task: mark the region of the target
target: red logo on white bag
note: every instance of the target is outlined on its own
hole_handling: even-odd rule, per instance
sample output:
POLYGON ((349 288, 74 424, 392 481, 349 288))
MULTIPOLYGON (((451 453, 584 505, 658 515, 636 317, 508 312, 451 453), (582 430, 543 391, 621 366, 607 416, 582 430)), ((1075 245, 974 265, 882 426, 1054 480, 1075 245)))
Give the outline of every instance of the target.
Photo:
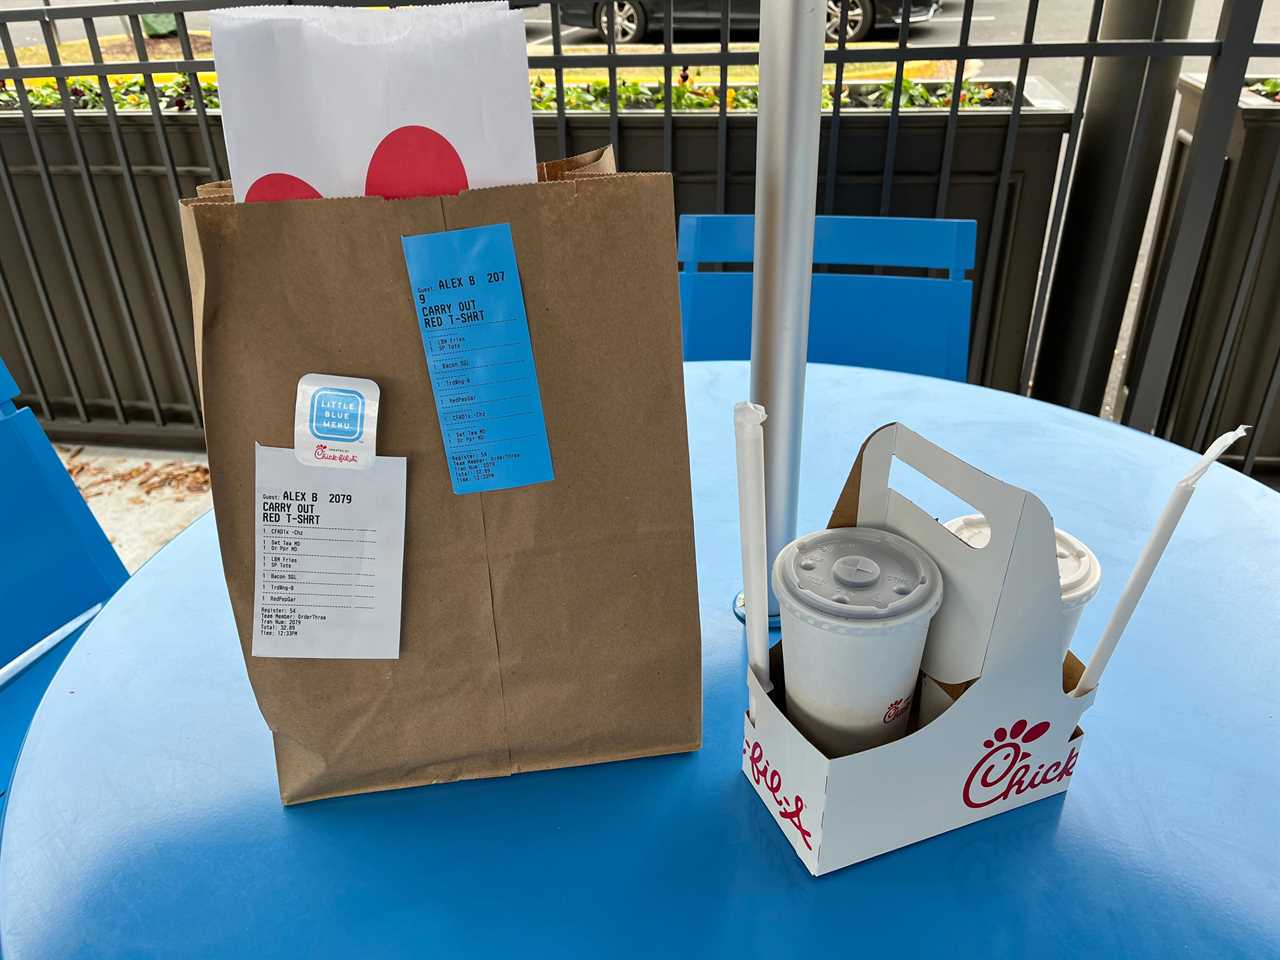
POLYGON ((963 800, 967 807, 978 809, 1043 786, 1059 782, 1072 775, 1078 752, 1073 746, 1065 760, 1038 764, 1033 772, 1029 761, 1033 755, 1023 747, 1042 737, 1050 728, 1049 720, 1030 725, 1022 718, 1007 728, 999 727, 982 744, 988 751, 977 762, 966 779, 963 790, 963 800))
POLYGON ((316 460, 331 461, 339 463, 354 463, 358 462, 358 456, 347 453, 330 451, 326 444, 321 443, 316 445, 313 456, 316 460))
POLYGON ((907 713, 910 708, 912 700, 912 696, 895 700, 890 704, 883 717, 883 723, 887 724, 891 723, 903 715, 907 713))
POLYGON ((742 754, 749 757, 751 775, 754 783, 765 787, 779 808, 779 817, 790 822, 799 833, 807 849, 812 850, 811 833, 802 823, 801 816, 805 808, 804 801, 798 793, 792 800, 782 794, 782 776, 776 768, 771 768, 764 756, 763 748, 759 741, 748 743, 745 739, 742 754))
MULTIPOLYGON (((393 199, 423 196, 455 195, 468 188, 468 178, 461 158, 447 138, 433 129, 419 125, 406 125, 389 132, 375 148, 366 172, 365 195, 393 199)), ((257 178, 246 193, 246 202, 318 199, 321 193, 303 179, 285 172, 272 172, 257 178)))

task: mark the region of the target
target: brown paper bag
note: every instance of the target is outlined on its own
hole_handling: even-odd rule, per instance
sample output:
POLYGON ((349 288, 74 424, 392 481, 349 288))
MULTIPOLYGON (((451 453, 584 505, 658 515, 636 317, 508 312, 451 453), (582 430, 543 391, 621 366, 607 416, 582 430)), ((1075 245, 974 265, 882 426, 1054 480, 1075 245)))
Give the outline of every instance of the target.
POLYGON ((465 192, 455 197, 396 200, 361 198, 236 205, 217 193, 184 202, 182 212, 198 338, 214 503, 225 574, 251 684, 274 738, 282 800, 291 803, 331 796, 698 749, 701 726, 700 642, 682 370, 671 178, 663 174, 592 175, 582 178, 465 192), (297 380, 309 371, 372 378, 381 388, 377 453, 409 458, 400 659, 364 661, 255 658, 251 653, 254 576, 254 442, 289 448, 297 380), (554 482, 462 497, 453 494, 400 242, 407 235, 502 222, 511 223, 555 471, 554 482))

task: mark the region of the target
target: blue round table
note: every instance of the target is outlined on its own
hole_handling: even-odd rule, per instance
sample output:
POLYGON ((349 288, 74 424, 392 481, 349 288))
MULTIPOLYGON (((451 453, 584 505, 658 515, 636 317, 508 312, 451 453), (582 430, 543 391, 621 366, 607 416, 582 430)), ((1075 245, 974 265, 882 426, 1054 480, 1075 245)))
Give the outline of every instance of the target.
MULTIPOLYGON (((745 673, 744 635, 729 606, 740 581, 731 404, 748 393, 746 364, 689 364, 687 387, 704 651, 704 745, 698 753, 331 800, 285 809, 279 803, 269 734, 250 693, 227 599, 211 516, 197 522, 129 580, 70 653, 35 717, 15 775, 0 844, 0 945, 7 960, 86 957, 689 956, 1274 957, 1280 955, 1280 773, 1277 562, 1280 558, 1280 495, 1221 465, 1205 476, 1083 723, 1089 733, 1069 792, 815 880, 808 875, 739 770, 745 673)), ((1191 452, 1089 416, 970 386, 861 369, 812 366, 809 375, 799 529, 822 527, 862 438, 895 418, 998 477, 1038 493, 1063 526, 1092 546, 1105 569, 1102 590, 1085 612, 1073 648, 1086 657, 1171 486, 1195 460, 1191 452)), ((953 508, 927 487, 894 477, 901 490, 944 519, 953 508)))

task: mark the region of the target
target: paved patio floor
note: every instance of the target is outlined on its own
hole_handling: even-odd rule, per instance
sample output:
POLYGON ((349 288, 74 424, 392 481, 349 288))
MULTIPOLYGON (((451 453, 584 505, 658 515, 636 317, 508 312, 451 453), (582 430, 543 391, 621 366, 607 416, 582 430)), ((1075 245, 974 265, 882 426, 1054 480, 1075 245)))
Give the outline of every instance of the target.
POLYGON ((202 454, 57 444, 58 453, 130 573, 134 572, 156 551, 212 506, 207 458, 202 454))

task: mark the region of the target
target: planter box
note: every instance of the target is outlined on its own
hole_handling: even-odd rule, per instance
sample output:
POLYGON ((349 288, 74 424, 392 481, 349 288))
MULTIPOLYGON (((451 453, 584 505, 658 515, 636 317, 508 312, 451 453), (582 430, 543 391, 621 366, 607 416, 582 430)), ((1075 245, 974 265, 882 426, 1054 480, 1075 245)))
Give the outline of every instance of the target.
MULTIPOLYGON (((1208 440, 1239 423, 1254 423, 1280 349, 1280 274, 1273 265, 1280 263, 1280 202, 1274 207, 1263 229, 1261 258, 1252 290, 1245 290, 1246 304, 1217 399, 1210 396, 1213 369, 1224 346, 1225 331, 1244 277, 1245 264, 1258 222, 1267 182, 1280 149, 1280 104, 1244 89, 1237 104, 1213 222, 1200 260, 1199 278, 1187 311, 1157 433, 1185 446, 1198 446, 1207 442, 1196 436, 1205 405, 1214 404, 1204 432, 1208 440)), ((1169 170, 1159 202, 1156 243, 1138 315, 1140 324, 1145 317, 1185 166, 1202 99, 1204 77, 1183 74, 1179 82, 1180 102, 1169 170)), ((1280 471, 1280 418, 1274 418, 1260 438, 1258 472, 1280 471)), ((1224 455, 1224 462, 1241 463, 1242 453, 1224 455)), ((1142 344, 1141 326, 1134 341, 1142 344)), ((1250 77, 1250 85, 1263 77, 1250 77)))
MULTIPOLYGON (((164 412, 165 426, 154 425, 141 364, 134 352, 75 161, 65 119, 60 110, 37 114, 36 126, 78 265, 128 421, 119 425, 109 401, 108 378, 95 354, 58 240, 21 114, 0 112, 0 151, 9 168, 75 376, 89 402, 90 423, 81 423, 7 203, 0 204, 0 265, 54 409, 48 432, 60 439, 122 439, 171 446, 200 446, 203 441, 185 393, 187 378, 194 382, 194 347, 176 201, 150 114, 119 113, 122 133, 156 255, 164 294, 155 290, 103 111, 78 112, 77 123, 145 358, 164 412), (176 319, 178 350, 173 346, 163 303, 176 319)), ((1030 81, 1013 156, 1003 241, 995 271, 992 330, 986 343, 972 345, 985 360, 984 384, 1017 390, 1061 144, 1072 116, 1049 87, 1030 81)), ((947 216, 979 222, 974 305, 979 301, 1009 108, 986 107, 959 112, 947 216)), ((946 109, 912 109, 901 112, 891 215, 932 217, 947 119, 946 109)), ((841 115, 834 213, 877 214, 889 112, 853 109, 841 115)), ((717 211, 718 114, 710 111, 674 113, 672 131, 677 214, 717 211)), ((753 211, 756 114, 734 110, 727 119, 724 213, 753 211)), ((540 161, 583 152, 610 142, 608 113, 568 113, 562 152, 555 113, 535 113, 534 131, 540 161)), ((662 112, 624 111, 619 113, 619 162, 622 170, 659 170, 664 167, 662 112)), ((211 179, 196 117, 186 114, 164 114, 164 135, 175 162, 182 194, 192 196, 197 183, 211 179)), ((36 397, 11 324, 0 325, 0 349, 24 390, 20 402, 36 406, 36 397)), ((209 116, 215 147, 225 171, 220 115, 209 116)), ((821 164, 825 165, 830 116, 822 118, 821 164)), ((822 197, 828 171, 820 169, 818 189, 822 197)), ((582 255, 583 270, 597 252, 582 255)))

